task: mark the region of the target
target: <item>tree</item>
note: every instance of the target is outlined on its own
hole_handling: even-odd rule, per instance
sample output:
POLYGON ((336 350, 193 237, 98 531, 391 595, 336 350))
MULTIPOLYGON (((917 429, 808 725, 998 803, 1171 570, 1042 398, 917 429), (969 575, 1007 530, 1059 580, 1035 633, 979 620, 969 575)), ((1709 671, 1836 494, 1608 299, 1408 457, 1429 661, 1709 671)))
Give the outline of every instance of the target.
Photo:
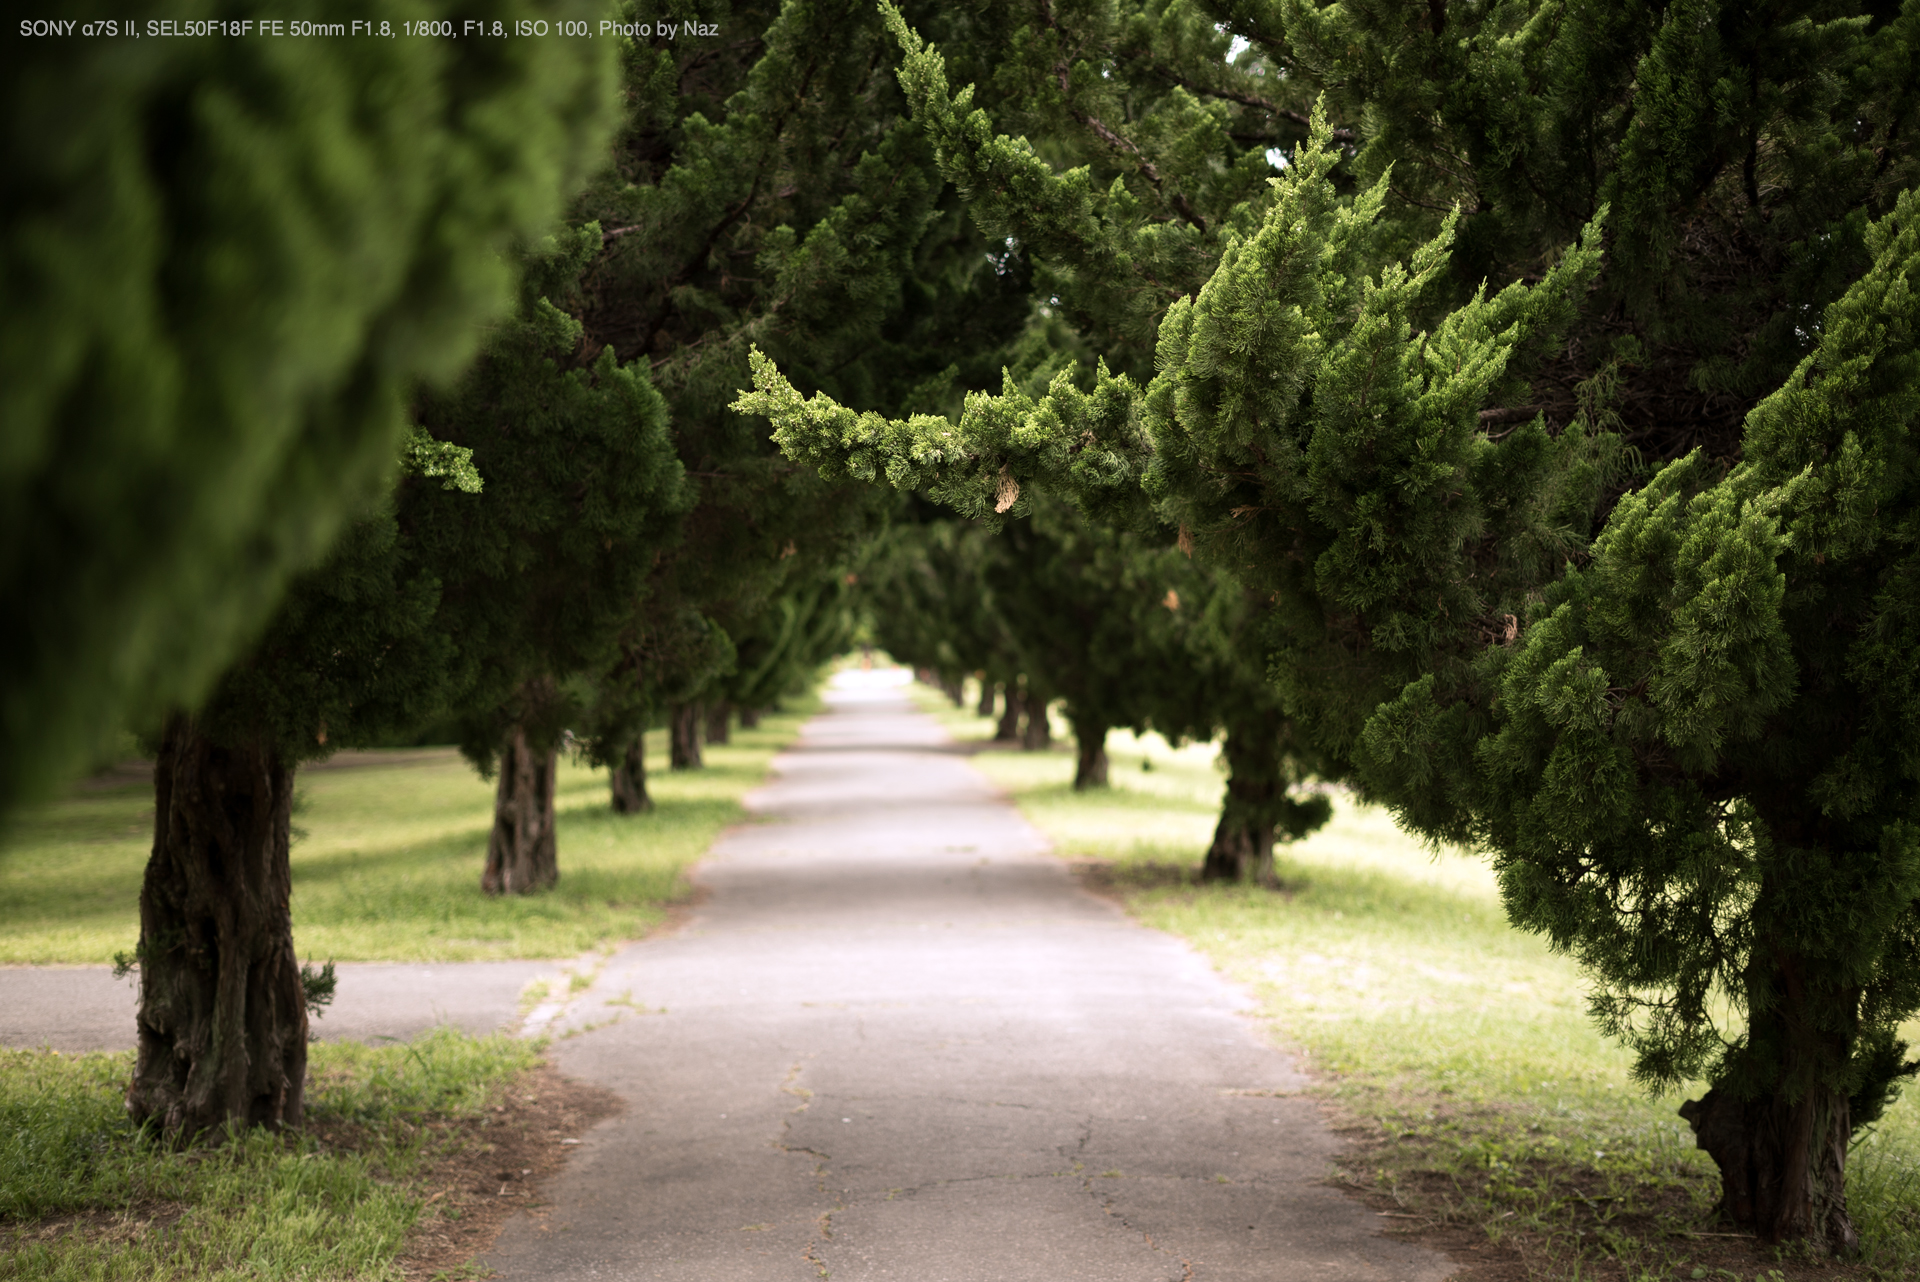
POLYGON ((599 238, 594 227, 531 255, 519 315, 500 325, 472 371, 448 394, 421 393, 416 414, 443 437, 415 428, 402 459, 410 474, 386 508, 354 525, 325 563, 296 582, 259 643, 222 678, 202 707, 167 719, 156 768, 156 837, 141 896, 139 1056, 127 1101, 133 1116, 188 1137, 232 1121, 276 1125, 300 1120, 307 1030, 305 998, 291 933, 289 852, 292 791, 297 764, 356 742, 375 742, 461 708, 482 760, 499 753, 501 785, 486 874, 492 890, 527 891, 556 877, 551 764, 566 674, 602 662, 632 611, 654 547, 671 536, 683 505, 681 471, 667 441, 664 408, 643 373, 602 350, 587 368, 576 367, 579 329, 544 296, 572 280, 599 238))
POLYGON ((324 755, 340 744, 403 730, 443 707, 457 681, 451 637, 435 628, 441 586, 397 516, 406 494, 448 485, 457 501, 472 502, 481 485, 463 451, 446 449, 417 434, 408 444, 400 500, 353 524, 327 561, 298 580, 252 654, 225 674, 205 707, 169 717, 159 738, 155 774, 155 840, 140 896, 141 936, 135 955, 141 972, 137 1062, 126 1099, 131 1116, 184 1139, 228 1124, 297 1124, 303 1108, 309 1000, 325 996, 319 976, 302 976, 291 936, 289 848, 294 775, 299 761, 324 755))
MULTIPOLYGON (((475 347, 476 324, 507 301, 506 240, 541 228, 604 140, 612 83, 600 41, 129 39, 125 14, 113 15, 116 38, 11 41, 0 80, 6 119, 36 122, 6 141, 4 315, 0 315, 0 599, 11 622, 0 648, 0 815, 84 768, 112 734, 196 701, 261 629, 291 576, 324 557, 339 530, 389 489, 402 430, 401 391, 414 377, 450 378, 475 347)), ((564 19, 588 14, 575 0, 516 0, 490 17, 564 19)), ((213 6, 189 2, 166 17, 213 17, 213 6)), ((265 6, 223 5, 220 19, 245 19, 265 6)), ((447 6, 426 4, 413 16, 432 19, 447 6)))
POLYGON ((439 504, 421 514, 419 534, 446 568, 442 613, 474 675, 463 701, 463 751, 486 773, 498 768, 496 816, 481 885, 490 893, 527 893, 552 885, 558 876, 553 784, 562 734, 579 707, 568 696, 569 678, 606 671, 645 600, 651 567, 678 539, 691 496, 670 439, 666 406, 640 361, 622 363, 611 346, 586 347, 583 326, 552 299, 577 307, 576 285, 601 247, 601 229, 592 224, 552 241, 531 261, 520 315, 500 328, 468 376, 448 395, 423 394, 416 409, 421 424, 438 438, 469 449, 490 489, 482 505, 439 504))
MULTIPOLYGON (((954 199, 940 205, 931 153, 911 123, 889 67, 895 47, 866 0, 796 1, 671 9, 741 37, 623 43, 628 112, 609 167, 577 204, 575 218, 600 220, 608 237, 588 276, 580 313, 589 347, 605 344, 646 359, 670 409, 673 435, 696 499, 677 544, 653 565, 646 589, 650 607, 685 639, 695 616, 720 631, 730 650, 755 635, 791 592, 839 563, 877 525, 881 507, 870 487, 830 483, 782 458, 763 423, 728 408, 754 342, 769 347, 851 400, 896 411, 936 403, 970 372, 971 356, 1026 317, 1025 285, 992 270, 984 241, 954 199)), ((676 767, 698 766, 704 701, 731 701, 726 684, 753 672, 731 655, 716 663, 698 646, 675 657, 637 642, 634 659, 618 666, 619 680, 639 685, 612 699, 636 714, 598 722, 592 755, 607 762, 637 760, 637 735, 656 709, 668 715, 676 767)))
POLYGON ((1099 513, 1144 490, 1203 558, 1232 572, 1260 601, 1282 702, 1307 745, 1426 835, 1490 847, 1513 920, 1577 951, 1595 976, 1600 1022, 1635 1046, 1641 1080, 1660 1088, 1704 1071, 1713 1088, 1684 1112, 1724 1173, 1722 1213, 1767 1238, 1851 1249, 1843 1181, 1847 1139, 1910 1070, 1894 1030, 1920 1003, 1909 981, 1917 914, 1911 856, 1914 650, 1901 650, 1910 554, 1911 199, 1920 9, 1784 4, 1759 13, 1702 3, 1598 8, 1519 3, 1401 10, 1296 4, 1041 11, 1012 44, 1058 77, 1030 100, 1055 155, 1103 154, 1116 179, 1103 189, 1086 167, 1061 173, 947 89, 942 62, 901 26, 914 108, 989 227, 1015 236, 1079 297, 1064 299, 1125 337, 1158 320, 1156 371, 1149 380, 1127 342, 1094 385, 973 397, 959 422, 865 418, 801 398, 765 364, 746 406, 771 413, 794 456, 920 488, 978 514, 1018 487, 1050 483, 1099 513), (1275 131, 1309 126, 1271 194, 1212 200, 1275 131), (1249 44, 1232 62, 1209 18, 1249 44))
MULTIPOLYGON (((1031 685, 1038 683, 1065 701, 1065 713, 1076 740, 1075 791, 1108 785, 1105 741, 1110 730, 1120 725, 1145 730, 1151 685, 1184 657, 1167 621, 1167 560, 1180 554, 1112 529, 1087 525, 1058 500, 1036 502, 1032 517, 1008 523, 999 536, 1005 546, 985 571, 995 614, 1003 621, 1031 685)), ((1045 705, 1028 716, 1046 716, 1045 705)))

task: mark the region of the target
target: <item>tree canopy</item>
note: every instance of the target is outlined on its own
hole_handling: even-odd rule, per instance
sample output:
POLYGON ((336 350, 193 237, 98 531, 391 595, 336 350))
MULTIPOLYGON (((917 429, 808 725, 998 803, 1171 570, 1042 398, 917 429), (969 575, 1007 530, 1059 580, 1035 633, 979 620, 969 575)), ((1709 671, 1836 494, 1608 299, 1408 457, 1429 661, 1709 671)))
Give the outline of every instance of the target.
POLYGON ((1843 1191, 1846 1140, 1910 1068, 1893 1031, 1920 1003, 1908 984, 1920 913, 1910 836, 1920 795, 1910 642, 1913 215, 1920 6, 1576 6, 1547 1, 1384 9, 1283 3, 1041 6, 1011 32, 995 91, 1027 138, 1009 136, 896 13, 913 110, 984 226, 1019 243, 1105 363, 1035 395, 1014 384, 970 397, 960 417, 882 417, 802 395, 763 357, 742 407, 769 414, 787 451, 826 470, 917 488, 975 516, 1018 515, 1031 488, 1053 489, 1099 518, 1126 522, 1143 498, 1204 557, 1254 594, 1277 693, 1313 755, 1435 839, 1475 841, 1492 851, 1514 921, 1576 951, 1593 976, 1601 1025, 1627 1038, 1654 1086, 1704 1072, 1713 1088, 1686 1113, 1725 1175, 1724 1213, 1763 1235, 1851 1248, 1843 1191))
MULTIPOLYGON (((196 700, 264 624, 291 575, 320 561, 345 522, 376 504, 394 476, 405 391, 415 377, 450 378, 475 348, 478 322, 508 301, 507 240, 540 231, 594 160, 609 121, 612 64, 595 41, 141 39, 9 41, 0 95, 7 119, 4 260, 6 307, 0 318, 0 567, 0 598, 12 623, 0 648, 0 812, 72 775, 123 725, 196 700)), ((518 0, 493 16, 567 18, 591 9, 572 0, 518 0)), ((170 7, 168 18, 211 16, 210 4, 170 7)), ((221 6, 222 18, 251 16, 259 5, 221 6)))

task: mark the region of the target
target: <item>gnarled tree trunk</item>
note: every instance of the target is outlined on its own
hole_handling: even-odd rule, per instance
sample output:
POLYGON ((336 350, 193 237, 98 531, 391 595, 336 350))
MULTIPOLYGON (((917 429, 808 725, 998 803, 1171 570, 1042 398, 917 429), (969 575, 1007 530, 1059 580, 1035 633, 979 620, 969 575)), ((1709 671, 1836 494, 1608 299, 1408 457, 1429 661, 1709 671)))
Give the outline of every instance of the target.
POLYGON ((674 704, 669 711, 670 768, 676 770, 702 768, 701 735, 702 707, 697 703, 674 704))
POLYGON ((135 1122, 155 1122, 167 1135, 187 1139, 230 1122, 277 1126, 302 1120, 309 1017, 291 933, 289 843, 294 769, 265 741, 230 747, 205 737, 194 720, 181 714, 167 722, 155 771, 155 841, 140 894, 138 1057, 125 1102, 135 1122))
POLYGON ((1851 1255, 1858 1250, 1858 1238, 1846 1209, 1845 1168, 1851 1129, 1848 1097, 1817 1087, 1795 1102, 1773 1093, 1748 1101, 1715 1086, 1701 1099, 1684 1103, 1679 1111, 1694 1129, 1697 1146, 1711 1155, 1722 1174, 1721 1218, 1732 1226, 1754 1232, 1769 1243, 1808 1238, 1839 1255, 1851 1255))
POLYGON ((1073 786, 1075 791, 1109 787, 1109 760, 1104 746, 1108 728, 1105 724, 1086 719, 1077 718, 1072 721, 1077 750, 1076 771, 1073 786))
POLYGON ((1724 1083, 1712 1086, 1701 1099, 1688 1101, 1678 1110, 1695 1132, 1697 1146, 1712 1156, 1723 1178, 1718 1213, 1725 1222, 1772 1243, 1805 1239, 1839 1256, 1856 1254, 1860 1244, 1846 1207, 1845 1172, 1854 1119, 1854 1101, 1821 1083, 1843 1071, 1852 1054, 1846 1038, 1820 1028, 1819 1011, 1857 1008, 1858 992, 1826 992, 1808 978, 1806 961, 1790 949, 1758 947, 1748 978, 1760 991, 1749 994, 1750 1026, 1742 1052, 1759 1071, 1742 1075, 1774 1080, 1772 1088, 1744 1097, 1724 1083), (1774 1059, 1771 1073, 1754 1061, 1763 1056, 1774 1059), (1804 1091, 1788 1091, 1789 1083, 1808 1083, 1804 1091))
POLYGON ((725 701, 717 701, 707 707, 705 715, 705 742, 710 745, 724 745, 730 741, 730 724, 734 706, 725 701))
POLYGON ((609 771, 612 810, 618 813, 627 814, 647 813, 655 807, 648 792, 644 754, 644 735, 636 735, 609 771))
POLYGON ((1022 750, 1027 751, 1044 751, 1051 747, 1051 729, 1048 714, 1049 699, 1038 692, 1028 690, 1023 693, 1022 700, 1025 712, 1025 719, 1021 737, 1022 750))
POLYGON ((995 716, 996 700, 996 684, 983 675, 980 679, 980 686, 976 712, 980 718, 991 718, 995 716))
POLYGON ((490 836, 482 887, 487 894, 528 893, 554 885, 558 879, 554 788, 559 746, 539 747, 530 742, 525 727, 517 724, 508 735, 499 762, 495 820, 490 836))

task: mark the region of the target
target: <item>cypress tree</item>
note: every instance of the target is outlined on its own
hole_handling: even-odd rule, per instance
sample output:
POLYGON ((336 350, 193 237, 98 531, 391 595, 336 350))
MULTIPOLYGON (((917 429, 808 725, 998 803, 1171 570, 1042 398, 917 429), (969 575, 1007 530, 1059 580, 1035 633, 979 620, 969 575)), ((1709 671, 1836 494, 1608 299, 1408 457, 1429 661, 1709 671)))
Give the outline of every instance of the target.
POLYGON ((966 353, 990 348, 1026 316, 1024 282, 1006 282, 987 265, 986 242, 954 199, 941 206, 931 152, 909 120, 891 69, 897 48, 866 0, 792 0, 685 11, 731 35, 725 41, 686 37, 623 43, 628 113, 609 168, 580 201, 575 215, 607 227, 606 245, 586 277, 581 314, 589 346, 608 344, 646 359, 669 406, 674 440, 696 497, 679 542, 652 566, 645 595, 661 618, 703 618, 726 637, 727 658, 714 663, 698 645, 676 660, 667 648, 614 665, 606 675, 609 715, 596 721, 593 755, 608 762, 632 760, 636 734, 657 709, 668 716, 675 766, 697 766, 706 706, 738 701, 757 661, 737 657, 796 593, 808 593, 880 520, 880 503, 868 486, 829 483, 781 458, 763 422, 729 408, 756 342, 852 401, 896 411, 936 402, 968 375, 966 353), (616 695, 620 681, 641 687, 616 695))
POLYGON ((258 644, 225 674, 202 707, 167 719, 156 769, 156 839, 141 893, 139 1056, 127 1101, 134 1116, 186 1137, 235 1121, 276 1125, 300 1120, 309 997, 292 948, 289 858, 292 784, 298 764, 354 743, 380 742, 453 709, 464 709, 480 760, 500 759, 500 796, 486 875, 489 890, 528 891, 556 877, 550 779, 568 674, 603 663, 633 607, 656 546, 672 536, 683 503, 681 472, 666 436, 664 407, 643 372, 602 350, 585 369, 577 359, 579 328, 551 303, 599 241, 594 227, 531 256, 521 311, 498 328, 472 371, 447 393, 421 392, 415 414, 443 437, 415 427, 402 454, 408 475, 388 505, 355 524, 321 567, 298 579, 258 644))
POLYGON ((1660 1088, 1704 1072, 1712 1089, 1683 1110, 1724 1174, 1722 1214, 1764 1237, 1850 1250, 1843 1172, 1848 1141, 1912 1070, 1894 1030, 1914 1009, 1916 721, 1910 628, 1913 216, 1920 10, 1913 6, 1576 6, 1545 2, 1388 8, 1263 4, 1041 12, 1017 46, 1056 61, 1058 92, 1029 90, 1051 156, 1103 155, 1107 186, 1087 167, 1061 172, 946 88, 944 65, 909 34, 905 83, 948 168, 992 228, 1015 235, 1120 335, 1158 320, 1155 374, 1122 342, 1096 384, 973 398, 961 420, 864 418, 797 395, 764 363, 746 405, 772 414, 795 456, 921 488, 975 514, 1019 487, 1050 483, 1098 513, 1143 489, 1195 547, 1263 600, 1279 695, 1310 748, 1430 836, 1487 845, 1514 920, 1577 952, 1595 979, 1599 1021, 1634 1047, 1641 1080, 1660 1088), (1223 206, 1208 199, 1273 136, 1307 126, 1274 189, 1223 206), (1248 42, 1229 62, 1226 31, 1248 42))
POLYGON ((158 739, 155 773, 155 840, 140 896, 138 1058, 126 1100, 132 1117, 186 1139, 231 1121, 265 1125, 296 1124, 302 1115, 309 1002, 326 996, 318 976, 302 976, 291 933, 289 848, 294 776, 298 764, 349 743, 403 731, 444 707, 457 682, 453 640, 435 626, 441 585, 398 516, 409 492, 451 486, 454 501, 474 502, 481 484, 464 453, 415 434, 402 459, 406 472, 397 501, 353 523, 325 563, 298 580, 253 651, 224 675, 210 700, 196 712, 170 715, 158 739))
POLYGON ((468 449, 490 487, 484 504, 441 503, 421 513, 419 534, 446 568, 442 614, 474 676, 463 701, 463 750, 484 773, 498 772, 496 814, 481 886, 490 893, 526 893, 552 885, 558 876, 553 783, 562 736, 579 709, 569 684, 574 677, 606 671, 643 603, 651 567, 679 537, 691 496, 668 432, 667 408, 640 361, 622 362, 611 346, 588 346, 583 325, 558 304, 577 308, 577 283, 602 246, 600 228, 593 224, 556 239, 531 261, 521 314, 499 328, 481 358, 451 394, 421 396, 417 418, 436 437, 468 449))
MULTIPOLYGON (((101 13, 112 36, 9 40, 0 73, 0 110, 15 124, 4 144, 4 314, 0 314, 0 597, 10 622, 0 647, 0 814, 82 769, 111 734, 199 699, 229 662, 258 635, 290 576, 320 560, 341 528, 389 488, 402 427, 400 392, 415 376, 450 377, 474 349, 477 322, 507 302, 506 239, 541 228, 605 139, 613 70, 599 41, 132 37, 149 5, 101 13)), ((158 14, 168 19, 257 20, 269 6, 189 1, 158 14)), ((587 17, 574 0, 513 0, 490 19, 587 17)), ((425 2, 408 10, 418 20, 443 16, 448 6, 425 2)))

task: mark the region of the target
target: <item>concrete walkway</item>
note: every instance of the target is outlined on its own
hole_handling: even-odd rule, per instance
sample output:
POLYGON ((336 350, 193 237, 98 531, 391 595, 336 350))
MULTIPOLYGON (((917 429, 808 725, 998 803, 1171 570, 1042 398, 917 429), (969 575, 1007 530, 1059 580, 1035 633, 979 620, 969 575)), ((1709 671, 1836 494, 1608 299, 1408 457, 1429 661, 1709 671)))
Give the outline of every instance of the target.
POLYGON ((1040 838, 882 674, 847 673, 753 804, 760 821, 725 835, 698 874, 712 895, 683 931, 626 948, 555 1025, 561 1069, 620 1092, 630 1110, 588 1134, 542 1210, 512 1220, 487 1261, 505 1279, 671 1279, 675 1282, 1088 1282, 1367 1279, 1437 1282, 1451 1270, 1444 1258, 1381 1235, 1379 1218, 1323 1183, 1341 1143, 1329 1133, 1289 1057, 1264 1045, 1240 1011, 1243 998, 1179 941, 1142 928, 1077 888, 1040 838))

